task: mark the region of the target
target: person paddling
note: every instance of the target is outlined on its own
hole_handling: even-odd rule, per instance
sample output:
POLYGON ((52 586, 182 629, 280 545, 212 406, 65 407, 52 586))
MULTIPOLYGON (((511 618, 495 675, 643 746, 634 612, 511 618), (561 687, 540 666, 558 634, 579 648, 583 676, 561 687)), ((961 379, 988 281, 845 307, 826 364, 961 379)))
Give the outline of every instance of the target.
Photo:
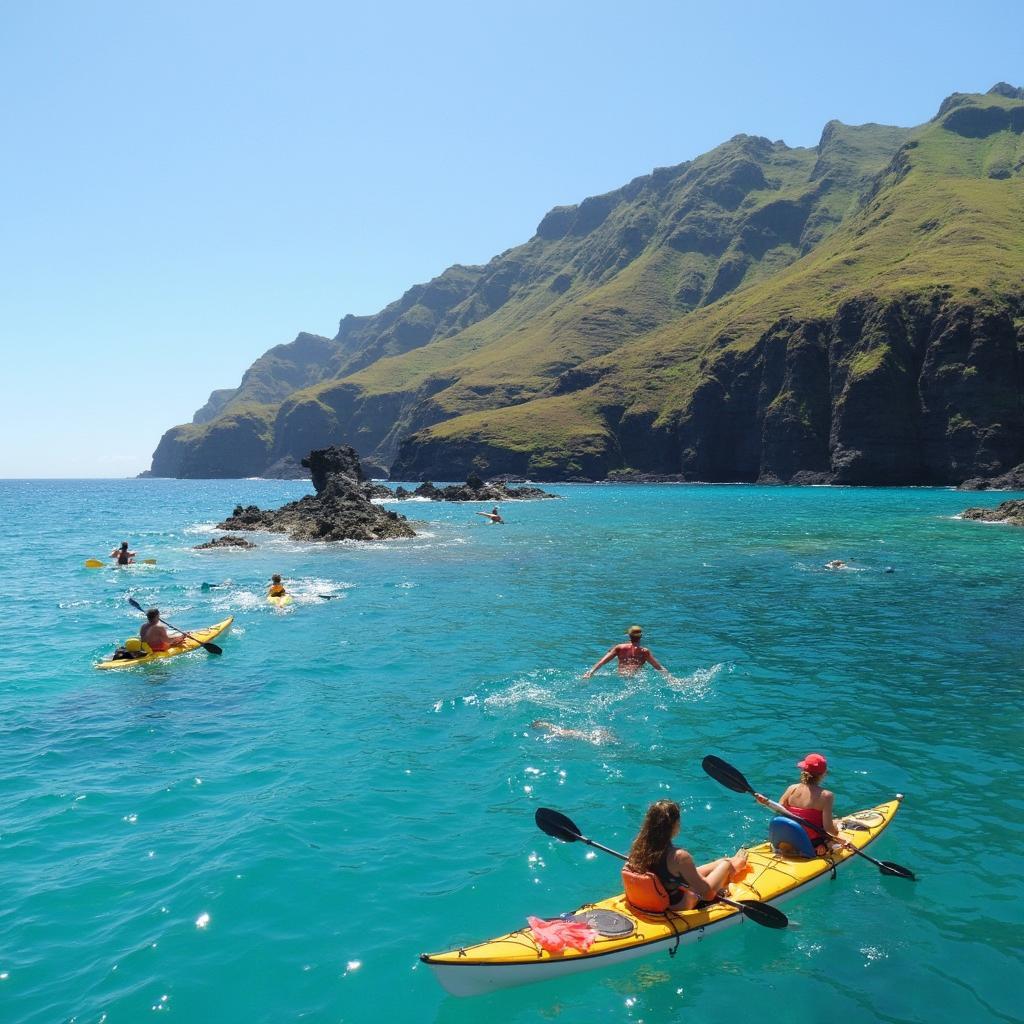
POLYGON ((268 588, 268 597, 281 597, 285 596, 287 592, 282 582, 282 578, 280 574, 273 574, 271 583, 268 588))
POLYGON ((119 547, 112 550, 109 556, 116 559, 119 566, 131 565, 137 553, 129 550, 129 545, 127 541, 123 541, 119 547))
POLYGON ((630 848, 626 869, 639 875, 654 874, 668 895, 670 909, 691 910, 702 900, 713 900, 719 891, 731 881, 744 874, 747 864, 747 851, 741 847, 732 857, 722 858, 697 866, 691 854, 685 849, 673 845, 672 841, 680 832, 680 807, 675 801, 659 800, 649 806, 642 825, 630 848))
MULTIPOLYGON (((779 803, 786 811, 800 819, 817 855, 823 855, 828 852, 828 840, 821 832, 835 836, 842 824, 837 824, 833 817, 834 793, 821 787, 821 782, 828 770, 827 759, 819 753, 808 753, 796 766, 801 770, 800 781, 788 786, 780 798, 779 803)), ((761 794, 755 794, 756 799, 763 805, 771 807, 773 802, 761 794)), ((835 839, 841 846, 850 846, 845 840, 835 839)))
POLYGON ((656 670, 667 676, 668 672, 658 661, 649 649, 641 646, 642 628, 635 624, 626 631, 630 642, 615 645, 590 669, 584 673, 583 678, 588 679, 603 666, 614 658, 618 658, 618 673, 623 676, 632 676, 642 669, 645 664, 649 664, 656 670))
POLYGON ((160 613, 158 608, 150 608, 146 613, 147 621, 140 629, 140 639, 154 652, 168 650, 173 647, 182 645, 187 637, 183 634, 174 637, 170 637, 165 626, 160 621, 160 613))

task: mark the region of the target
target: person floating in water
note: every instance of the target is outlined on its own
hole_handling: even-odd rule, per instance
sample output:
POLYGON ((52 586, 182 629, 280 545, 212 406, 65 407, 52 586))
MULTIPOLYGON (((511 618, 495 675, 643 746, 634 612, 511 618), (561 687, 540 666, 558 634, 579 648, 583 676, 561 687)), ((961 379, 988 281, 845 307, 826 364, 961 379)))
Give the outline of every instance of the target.
POLYGON ((475 513, 489 519, 492 524, 504 524, 504 520, 499 513, 498 506, 493 506, 491 513, 479 511, 475 513))
POLYGON ((531 728, 547 732, 549 739, 572 739, 581 740, 595 744, 613 743, 617 740, 611 730, 601 727, 588 731, 562 727, 552 722, 545 720, 536 720, 531 723, 531 728))
POLYGON ((641 646, 642 628, 635 624, 626 631, 630 642, 615 645, 590 669, 582 677, 588 679, 603 666, 614 658, 618 658, 618 673, 623 676, 632 676, 642 669, 645 664, 649 664, 656 670, 667 676, 669 671, 661 665, 649 649, 641 646))
POLYGON ((287 592, 282 582, 282 578, 280 574, 273 574, 271 583, 268 587, 268 597, 281 597, 285 596, 287 592))
POLYGON ((166 627, 160 621, 160 613, 158 608, 151 608, 146 612, 147 622, 140 628, 140 639, 153 651, 165 651, 184 643, 187 638, 184 634, 173 637, 169 636, 166 627))
POLYGON ((137 553, 129 550, 129 546, 127 541, 123 541, 119 547, 112 550, 109 556, 116 559, 119 566, 125 566, 133 563, 137 553))
POLYGON ((833 560, 825 564, 824 568, 831 570, 839 570, 849 568, 848 564, 846 562, 836 559, 838 560, 833 560))

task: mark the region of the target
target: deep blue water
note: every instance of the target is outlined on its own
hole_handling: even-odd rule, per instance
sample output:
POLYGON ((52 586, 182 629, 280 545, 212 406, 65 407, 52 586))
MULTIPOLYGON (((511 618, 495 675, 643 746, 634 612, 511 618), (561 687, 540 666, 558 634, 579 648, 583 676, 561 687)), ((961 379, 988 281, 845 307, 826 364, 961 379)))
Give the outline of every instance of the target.
POLYGON ((0 844, 5 882, 0 906, 0 1021, 140 1022, 161 1014, 187 1021, 646 1021, 1019 1021, 1022 911, 1022 565, 1024 530, 954 520, 966 505, 1002 499, 948 491, 676 486, 565 486, 563 500, 506 505, 507 526, 491 527, 467 505, 404 504, 423 532, 412 542, 324 546, 259 535, 255 552, 194 552, 236 502, 275 506, 309 489, 296 482, 0 481, 0 546, 7 584, 0 615, 0 844), (707 752, 735 762, 757 787, 779 794, 808 750, 827 754, 839 812, 906 793, 903 810, 872 852, 917 870, 917 884, 884 877, 863 860, 786 908, 795 926, 782 933, 744 926, 680 951, 569 979, 462 1001, 446 996, 416 955, 487 937, 618 891, 618 862, 549 840, 532 825, 536 806, 558 807, 604 844, 626 848, 649 800, 669 795, 684 805, 684 844, 707 859, 763 837, 765 815, 751 800, 719 788, 698 766, 707 752), (139 627, 129 594, 188 629, 236 614, 220 659, 202 653, 124 672, 96 672, 92 664, 139 627), (634 621, 674 678, 579 677, 634 621), (124 538, 157 566, 85 570, 124 538), (605 742, 547 739, 529 726, 538 717, 584 731, 611 730, 605 742), (284 614, 265 604, 262 587, 273 571, 283 573, 298 602, 284 614), (830 558, 845 558, 857 571, 824 572, 830 558))

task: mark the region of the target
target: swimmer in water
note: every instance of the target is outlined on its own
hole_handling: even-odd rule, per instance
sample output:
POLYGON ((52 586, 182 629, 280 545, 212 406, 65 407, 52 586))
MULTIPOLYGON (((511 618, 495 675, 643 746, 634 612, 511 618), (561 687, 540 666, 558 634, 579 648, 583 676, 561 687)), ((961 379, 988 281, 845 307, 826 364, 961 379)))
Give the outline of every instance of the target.
POLYGON ((841 560, 833 560, 825 564, 824 568, 831 570, 838 570, 848 568, 848 564, 841 560))
POLYGON ((628 629, 629 642, 615 645, 590 669, 582 677, 587 680, 599 669, 614 658, 618 658, 618 671, 621 676, 632 676, 641 670, 645 664, 649 664, 657 671, 668 677, 668 670, 661 665, 650 650, 641 646, 642 628, 636 624, 628 629))
POLYGON ((610 729, 599 727, 588 731, 565 728, 545 720, 536 720, 531 723, 531 728, 542 731, 546 731, 549 739, 576 739, 596 744, 616 742, 616 738, 610 729))
POLYGON ((475 513, 489 519, 492 524, 504 524, 504 520, 499 513, 497 506, 493 506, 491 513, 479 511, 475 513))

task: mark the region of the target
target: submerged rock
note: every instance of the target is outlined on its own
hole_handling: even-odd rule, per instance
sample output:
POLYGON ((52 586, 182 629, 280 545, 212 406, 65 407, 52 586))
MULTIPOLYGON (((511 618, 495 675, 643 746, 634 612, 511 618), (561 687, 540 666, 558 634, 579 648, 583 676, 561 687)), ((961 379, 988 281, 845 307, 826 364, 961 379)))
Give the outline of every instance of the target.
POLYGON ((465 484, 453 485, 439 488, 430 481, 426 481, 411 492, 400 486, 394 491, 394 497, 400 500, 404 500, 416 497, 437 501, 467 502, 472 501, 498 502, 514 500, 531 500, 553 498, 559 497, 532 486, 509 486, 506 482, 499 480, 482 481, 478 476, 470 475, 465 484))
POLYGON ((961 515, 962 519, 979 520, 989 522, 1004 522, 1014 525, 1024 526, 1024 500, 1016 500, 1012 499, 1003 502, 995 508, 991 509, 978 507, 965 510, 961 515))
POLYGON ((243 538, 223 536, 194 546, 194 550, 202 550, 224 548, 254 549, 257 545, 243 538))
POLYGON ((381 540, 416 536, 405 517, 380 507, 371 501, 376 488, 365 480, 358 454, 349 446, 334 446, 313 451, 301 463, 309 470, 316 493, 285 505, 278 510, 263 510, 256 506, 236 506, 231 516, 219 524, 219 528, 229 530, 261 530, 286 533, 294 539, 334 541, 347 540, 381 540))

